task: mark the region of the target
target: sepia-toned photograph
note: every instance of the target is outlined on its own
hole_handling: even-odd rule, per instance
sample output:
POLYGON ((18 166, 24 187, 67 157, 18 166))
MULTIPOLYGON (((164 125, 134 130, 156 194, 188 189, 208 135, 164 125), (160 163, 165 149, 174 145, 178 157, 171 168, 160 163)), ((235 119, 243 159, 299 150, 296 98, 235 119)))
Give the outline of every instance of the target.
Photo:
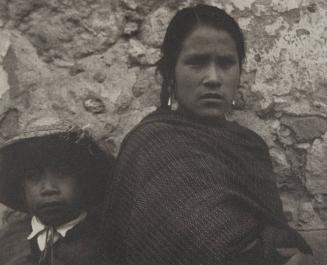
POLYGON ((0 0, 0 265, 327 265, 327 0, 0 0))

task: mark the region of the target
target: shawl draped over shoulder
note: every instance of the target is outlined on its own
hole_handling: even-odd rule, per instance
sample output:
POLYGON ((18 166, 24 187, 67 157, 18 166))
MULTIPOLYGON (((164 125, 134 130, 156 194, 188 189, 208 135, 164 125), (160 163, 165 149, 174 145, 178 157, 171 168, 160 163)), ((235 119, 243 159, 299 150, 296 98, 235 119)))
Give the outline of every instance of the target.
POLYGON ((135 265, 188 264, 231 264, 232 257, 260 235, 264 244, 264 255, 268 259, 273 256, 276 247, 298 247, 302 252, 310 253, 311 249, 297 232, 289 227, 283 214, 281 201, 276 186, 272 165, 266 144, 258 135, 234 122, 222 121, 209 125, 174 111, 158 110, 147 116, 128 134, 122 144, 117 163, 111 188, 107 195, 107 205, 105 209, 103 233, 105 237, 104 251, 113 264, 135 265))

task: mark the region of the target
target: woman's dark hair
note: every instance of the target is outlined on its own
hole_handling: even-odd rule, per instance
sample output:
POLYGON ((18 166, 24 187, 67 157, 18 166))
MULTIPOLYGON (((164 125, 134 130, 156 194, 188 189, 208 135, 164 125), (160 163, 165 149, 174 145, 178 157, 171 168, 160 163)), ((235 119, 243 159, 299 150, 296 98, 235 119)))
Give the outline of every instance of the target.
POLYGON ((245 43, 243 34, 237 22, 223 10, 216 7, 201 4, 194 7, 185 8, 177 12, 170 22, 167 29, 161 48, 162 57, 157 64, 157 69, 163 78, 160 98, 161 102, 161 108, 168 108, 168 102, 170 93, 169 89, 171 89, 174 81, 174 76, 175 68, 182 46, 183 42, 190 33, 199 25, 207 25, 222 30, 227 31, 235 41, 237 51, 240 64, 240 68, 245 56, 245 43))

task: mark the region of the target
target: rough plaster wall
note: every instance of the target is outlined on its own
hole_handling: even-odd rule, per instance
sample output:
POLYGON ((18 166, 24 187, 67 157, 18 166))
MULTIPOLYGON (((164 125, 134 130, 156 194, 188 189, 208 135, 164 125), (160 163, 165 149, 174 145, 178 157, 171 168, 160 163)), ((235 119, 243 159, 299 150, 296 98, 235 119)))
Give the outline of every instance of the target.
POLYGON ((116 153, 125 134, 144 116, 158 106, 160 85, 155 74, 155 63, 159 57, 159 47, 168 22, 177 9, 192 4, 203 2, 224 8, 238 20, 245 33, 247 41, 247 59, 244 67, 241 86, 237 99, 237 106, 233 118, 259 133, 269 145, 278 179, 278 184, 284 204, 285 212, 292 226, 300 230, 312 244, 317 256, 318 264, 327 264, 327 117, 327 2, 323 0, 219 0, 206 1, 186 0, 177 1, 167 0, 125 0, 119 1, 97 0, 0 0, 0 139, 4 140, 20 131, 32 120, 49 114, 73 120, 82 126, 88 126, 97 138, 105 140, 109 148, 116 153))

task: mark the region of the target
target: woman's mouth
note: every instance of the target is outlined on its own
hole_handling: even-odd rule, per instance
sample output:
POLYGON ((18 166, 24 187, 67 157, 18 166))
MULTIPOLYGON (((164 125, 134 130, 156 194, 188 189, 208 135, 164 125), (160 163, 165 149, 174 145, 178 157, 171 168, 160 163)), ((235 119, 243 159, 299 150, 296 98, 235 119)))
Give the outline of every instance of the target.
POLYGON ((199 98, 200 100, 211 101, 220 101, 224 100, 224 98, 221 94, 215 93, 204 93, 206 94, 202 94, 199 98))

